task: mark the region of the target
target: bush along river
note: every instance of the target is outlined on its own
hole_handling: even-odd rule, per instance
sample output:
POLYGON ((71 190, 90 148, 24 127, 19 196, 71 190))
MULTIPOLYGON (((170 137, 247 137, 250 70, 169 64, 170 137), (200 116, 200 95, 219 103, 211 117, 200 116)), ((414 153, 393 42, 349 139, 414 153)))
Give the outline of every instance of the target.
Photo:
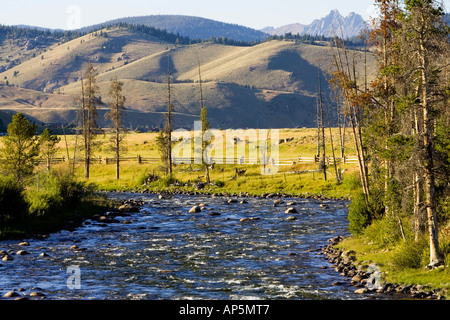
POLYGON ((108 195, 119 200, 135 199, 132 203, 123 206, 117 211, 112 211, 85 221, 75 230, 63 230, 44 237, 0 242, 0 293, 3 299, 9 298, 82 300, 185 299, 234 300, 240 299, 301 300, 330 299, 402 299, 394 294, 355 293, 355 287, 335 270, 322 250, 330 238, 347 234, 347 202, 289 198, 276 199, 237 197, 233 198, 222 197, 174 195, 165 197, 148 194, 119 194, 108 195))

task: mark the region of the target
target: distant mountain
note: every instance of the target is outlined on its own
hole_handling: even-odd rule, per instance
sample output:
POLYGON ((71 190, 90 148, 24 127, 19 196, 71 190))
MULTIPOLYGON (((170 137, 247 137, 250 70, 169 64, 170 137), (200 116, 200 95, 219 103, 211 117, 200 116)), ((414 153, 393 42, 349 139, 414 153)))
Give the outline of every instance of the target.
POLYGON ((271 35, 284 35, 288 33, 297 34, 298 34, 302 35, 306 25, 305 25, 298 23, 294 23, 296 24, 291 24, 287 25, 277 28, 271 27, 267 27, 261 30, 262 31, 271 35))
POLYGON ((447 13, 444 17, 444 21, 449 25, 450 25, 450 13, 447 13))
POLYGON ((352 12, 347 17, 343 17, 338 10, 332 10, 328 15, 323 18, 314 20, 310 25, 293 24, 287 25, 277 28, 269 27, 261 30, 272 35, 283 35, 287 33, 297 34, 303 35, 307 34, 312 35, 323 35, 329 37, 333 36, 334 34, 348 38, 358 36, 361 31, 366 28, 367 24, 361 15, 352 12), (340 33, 342 28, 342 34, 340 33))
MULTIPOLYGON (((147 16, 129 17, 112 20, 101 24, 104 25, 120 23, 124 23, 136 25, 143 25, 152 27, 193 39, 210 39, 211 37, 220 38, 225 37, 237 41, 244 41, 248 42, 264 40, 268 37, 267 33, 247 27, 235 24, 226 23, 199 17, 179 15, 151 15, 147 16)), ((82 29, 82 31, 91 31, 98 28, 99 25, 94 26, 82 29)))

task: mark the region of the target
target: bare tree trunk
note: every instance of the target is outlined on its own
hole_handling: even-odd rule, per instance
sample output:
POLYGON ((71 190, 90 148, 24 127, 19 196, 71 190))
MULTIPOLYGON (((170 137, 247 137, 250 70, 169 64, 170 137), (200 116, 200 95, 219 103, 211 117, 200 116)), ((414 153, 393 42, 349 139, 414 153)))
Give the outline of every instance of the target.
POLYGON ((172 129, 173 109, 171 91, 171 78, 170 65, 170 61, 168 58, 168 111, 166 117, 166 126, 167 142, 168 172, 169 176, 171 176, 173 171, 172 166, 172 140, 171 142, 172 136, 172 129))
POLYGON ((327 173, 326 158, 326 154, 325 133, 325 128, 324 109, 322 97, 322 90, 320 74, 320 68, 318 68, 319 93, 319 101, 320 115, 320 119, 322 139, 322 153, 321 164, 323 172, 324 180, 327 181, 327 173))
POLYGON ((205 161, 204 157, 204 153, 206 148, 208 144, 205 140, 205 133, 209 128, 209 124, 207 118, 207 110, 205 106, 204 107, 204 102, 202 84, 201 72, 200 61, 198 57, 199 84, 200 88, 201 110, 202 132, 202 161, 205 168, 205 177, 206 175, 205 181, 208 185, 210 182, 210 178, 209 167, 207 161, 205 161))
POLYGON ((430 266, 440 265, 443 261, 443 258, 439 250, 439 245, 437 219, 435 185, 434 165, 432 139, 432 127, 428 92, 429 94, 429 83, 427 67, 426 50, 422 39, 420 39, 420 46, 419 55, 421 71, 422 99, 423 125, 423 144, 424 176, 425 198, 426 196, 425 205, 427 214, 430 252, 430 266))

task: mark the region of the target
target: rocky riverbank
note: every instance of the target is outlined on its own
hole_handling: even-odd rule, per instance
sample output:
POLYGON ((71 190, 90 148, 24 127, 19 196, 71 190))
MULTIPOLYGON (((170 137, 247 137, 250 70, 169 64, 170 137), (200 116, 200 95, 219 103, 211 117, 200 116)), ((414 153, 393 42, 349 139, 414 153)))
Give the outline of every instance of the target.
POLYGON ((337 200, 335 201, 344 200, 349 201, 351 197, 335 197, 323 194, 311 194, 307 193, 303 194, 293 194, 278 192, 270 192, 259 194, 254 194, 247 192, 234 193, 222 192, 209 192, 202 189, 204 188, 196 188, 196 191, 180 189, 166 190, 150 190, 147 188, 141 190, 137 190, 121 191, 114 192, 102 191, 106 194, 111 193, 136 193, 157 195, 168 196, 183 195, 200 196, 222 197, 259 198, 291 198, 306 199, 327 200, 337 200))
MULTIPOLYGON (((322 248, 322 252, 331 264, 332 268, 348 281, 355 287, 355 293, 362 294, 373 293, 404 294, 406 299, 419 299, 446 300, 443 292, 430 289, 422 285, 417 285, 409 284, 409 285, 384 282, 382 278, 382 271, 378 265, 369 261, 365 261, 361 263, 356 263, 356 253, 353 251, 343 251, 334 247, 338 244, 345 238, 341 236, 337 236, 328 240, 329 244, 322 248)), ((345 282, 336 282, 332 285, 341 285, 345 282)))

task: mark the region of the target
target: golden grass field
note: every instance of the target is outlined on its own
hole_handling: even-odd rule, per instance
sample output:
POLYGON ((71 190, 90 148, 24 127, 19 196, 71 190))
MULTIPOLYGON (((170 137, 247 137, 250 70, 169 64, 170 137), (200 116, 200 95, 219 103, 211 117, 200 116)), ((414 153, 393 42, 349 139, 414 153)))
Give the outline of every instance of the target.
MULTIPOLYGON (((298 172, 318 169, 318 163, 298 163, 298 157, 313 157, 317 151, 317 129, 281 129, 279 133, 279 139, 293 139, 292 141, 278 145, 279 159, 284 165, 280 166, 277 174, 269 175, 262 175, 263 168, 262 164, 217 164, 210 172, 211 181, 219 180, 225 183, 222 188, 211 186, 207 187, 205 191, 236 193, 245 192, 256 194, 276 192, 300 195, 323 195, 335 197, 348 197, 351 190, 354 186, 354 174, 357 170, 357 165, 353 163, 345 164, 339 163, 338 168, 344 171, 344 177, 350 176, 352 183, 351 187, 345 183, 337 184, 335 178, 335 169, 333 165, 328 166, 326 182, 321 172, 298 172), (246 170, 245 174, 234 179, 236 167, 240 170, 246 170)), ((157 133, 130 133, 125 136, 123 144, 125 148, 120 157, 125 159, 120 163, 120 179, 116 181, 114 155, 109 148, 109 135, 105 134, 97 137, 94 155, 94 160, 91 166, 89 182, 96 183, 101 190, 143 190, 143 186, 138 184, 140 178, 147 174, 154 174, 164 178, 155 141, 157 133), (142 158, 142 163, 138 164, 138 155, 142 158), (109 158, 108 164, 105 163, 105 158, 109 158), (102 164, 97 160, 102 158, 102 164)), ((59 149, 56 158, 69 155, 70 161, 54 166, 72 168, 75 142, 77 144, 76 157, 79 161, 83 158, 82 141, 81 136, 60 136, 61 140, 58 146, 59 149)), ((201 165, 180 164, 174 166, 174 177, 183 183, 206 179, 201 165)), ((340 157, 340 148, 337 128, 332 129, 336 157, 340 157)), ((347 128, 346 153, 349 157, 355 155, 350 135, 347 128)), ((75 173, 78 178, 84 179, 84 162, 75 162, 75 173)), ((252 141, 247 146, 245 153, 246 163, 251 156, 252 141)), ((326 139, 327 147, 327 156, 332 156, 330 135, 326 139)), ((145 187, 154 191, 161 189, 160 183, 145 187)), ((239 142, 232 152, 237 152, 237 147, 246 142, 239 142)), ((267 165, 267 172, 271 165, 267 165)))

